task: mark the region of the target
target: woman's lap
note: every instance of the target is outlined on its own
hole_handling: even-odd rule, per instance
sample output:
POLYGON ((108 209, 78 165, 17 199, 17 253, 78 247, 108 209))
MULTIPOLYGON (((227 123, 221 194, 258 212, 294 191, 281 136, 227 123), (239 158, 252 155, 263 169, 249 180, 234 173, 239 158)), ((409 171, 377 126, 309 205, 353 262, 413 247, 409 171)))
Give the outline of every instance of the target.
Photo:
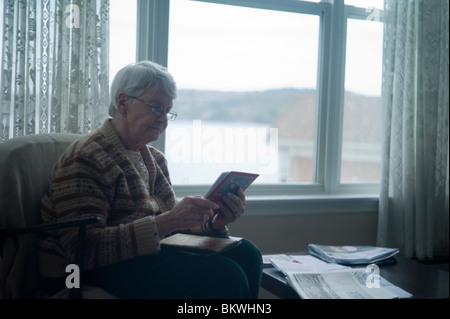
POLYGON ((205 256, 168 250, 163 250, 155 255, 145 256, 108 266, 86 273, 81 280, 89 284, 101 287, 119 298, 159 298, 166 299, 173 298, 180 299, 184 298, 197 299, 257 298, 261 279, 262 264, 260 251, 249 241, 244 238, 241 244, 228 250, 223 253, 210 256, 205 256))

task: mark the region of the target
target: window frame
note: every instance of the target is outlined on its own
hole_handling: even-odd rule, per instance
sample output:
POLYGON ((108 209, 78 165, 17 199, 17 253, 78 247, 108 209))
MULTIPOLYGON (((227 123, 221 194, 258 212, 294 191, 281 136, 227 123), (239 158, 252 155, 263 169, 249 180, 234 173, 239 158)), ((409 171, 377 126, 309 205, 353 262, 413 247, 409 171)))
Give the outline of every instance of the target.
MULTIPOLYGON (((315 213, 320 212, 372 212, 378 210, 379 183, 340 183, 340 176, 345 80, 345 59, 347 19, 366 19, 371 12, 361 8, 345 5, 343 0, 312 2, 291 0, 190 0, 212 3, 319 15, 320 19, 318 70, 317 83, 316 128, 314 144, 313 184, 255 184, 246 191, 248 215, 264 215, 279 214, 279 207, 283 204, 283 214, 315 213)), ((169 15, 170 1, 150 0, 137 0, 137 40, 136 61, 148 59, 167 67, 168 60, 169 15)), ((174 185, 174 190, 178 197, 206 193, 210 185, 174 185)), ((151 144, 163 152, 165 151, 165 134, 151 144)))

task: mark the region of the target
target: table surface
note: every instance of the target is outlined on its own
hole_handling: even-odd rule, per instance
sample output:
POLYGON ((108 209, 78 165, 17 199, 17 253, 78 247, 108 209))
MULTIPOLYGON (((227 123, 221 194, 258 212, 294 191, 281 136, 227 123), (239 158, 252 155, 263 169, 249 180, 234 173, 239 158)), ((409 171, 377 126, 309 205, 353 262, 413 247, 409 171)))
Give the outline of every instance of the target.
MULTIPOLYGON (((449 298, 449 273, 433 266, 424 264, 417 261, 408 259, 400 255, 394 257, 398 262, 380 266, 380 275, 388 281, 412 294, 414 299, 436 299, 449 298)), ((272 266, 265 266, 263 271, 262 288, 279 297, 285 299, 298 299, 299 295, 295 291, 287 282, 282 273, 278 271, 272 266)))

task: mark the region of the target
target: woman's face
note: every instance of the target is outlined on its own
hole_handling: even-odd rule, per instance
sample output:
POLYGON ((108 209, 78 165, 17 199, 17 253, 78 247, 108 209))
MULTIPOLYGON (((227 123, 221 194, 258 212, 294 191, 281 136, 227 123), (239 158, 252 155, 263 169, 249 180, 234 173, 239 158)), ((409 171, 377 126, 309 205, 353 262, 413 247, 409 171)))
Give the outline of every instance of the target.
POLYGON ((126 117, 124 119, 127 124, 127 128, 128 132, 127 137, 127 143, 141 146, 150 142, 157 140, 164 130, 166 129, 168 122, 166 114, 173 107, 173 99, 163 91, 150 87, 142 94, 135 98, 127 97, 126 117), (148 104, 159 107, 163 112, 163 114, 156 114, 148 104))

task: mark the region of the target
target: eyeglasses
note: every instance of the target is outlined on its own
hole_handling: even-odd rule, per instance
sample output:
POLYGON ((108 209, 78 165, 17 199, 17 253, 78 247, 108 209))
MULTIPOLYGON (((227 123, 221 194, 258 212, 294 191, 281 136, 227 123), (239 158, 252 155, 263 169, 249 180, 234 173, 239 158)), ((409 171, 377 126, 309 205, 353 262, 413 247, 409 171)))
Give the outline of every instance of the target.
POLYGON ((165 114, 168 120, 173 121, 175 120, 178 114, 176 112, 172 111, 166 111, 164 107, 162 106, 153 105, 139 98, 132 96, 128 96, 131 98, 138 100, 142 102, 147 106, 151 108, 151 111, 159 116, 163 115, 165 114))

